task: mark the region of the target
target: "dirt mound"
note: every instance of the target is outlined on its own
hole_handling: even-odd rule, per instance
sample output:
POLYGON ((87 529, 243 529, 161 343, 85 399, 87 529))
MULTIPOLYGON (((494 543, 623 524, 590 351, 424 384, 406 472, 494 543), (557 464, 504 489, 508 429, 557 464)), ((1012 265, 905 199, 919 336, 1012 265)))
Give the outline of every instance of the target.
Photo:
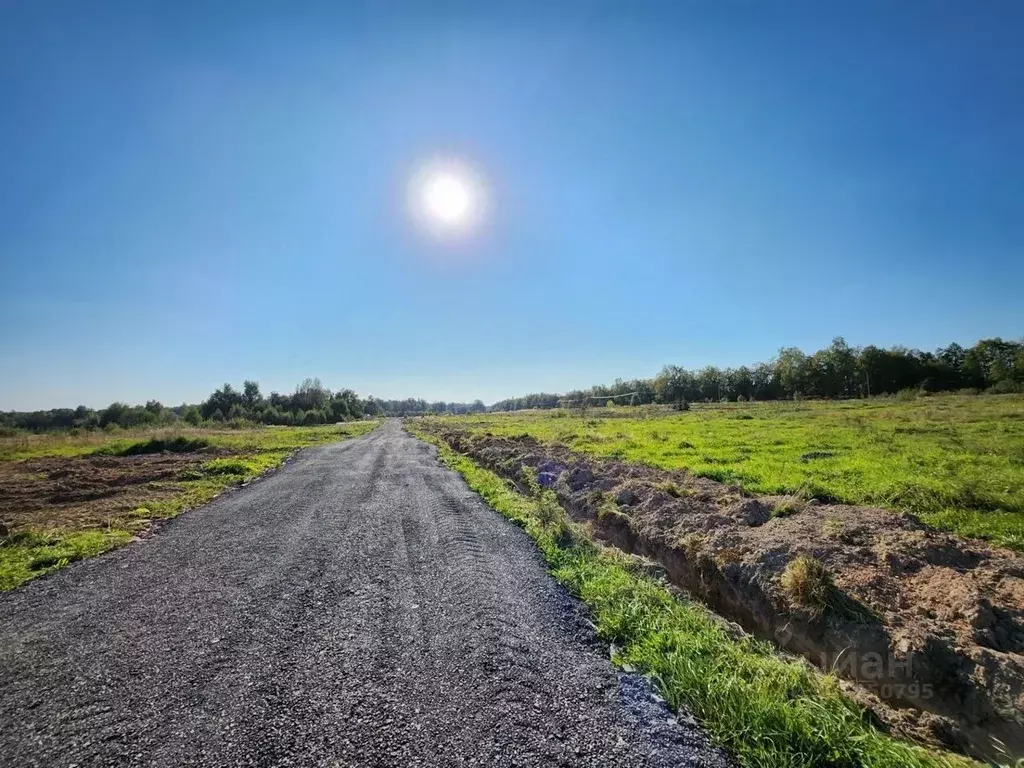
POLYGON ((530 467, 576 520, 588 521, 600 539, 659 561, 673 580, 734 622, 848 681, 850 694, 873 709, 883 723, 902 734, 992 760, 1024 754, 1024 556, 927 528, 915 518, 879 509, 802 501, 786 497, 749 497, 737 488, 677 472, 579 455, 560 445, 545 445, 530 437, 471 436, 456 430, 441 434, 452 447, 516 483, 522 478, 522 466, 530 467))

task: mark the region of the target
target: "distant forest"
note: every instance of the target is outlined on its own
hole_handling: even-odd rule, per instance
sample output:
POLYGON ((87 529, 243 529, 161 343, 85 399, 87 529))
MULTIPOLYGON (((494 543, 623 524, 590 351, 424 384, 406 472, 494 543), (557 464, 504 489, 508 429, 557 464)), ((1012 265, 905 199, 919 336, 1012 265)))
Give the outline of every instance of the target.
POLYGON ((809 355, 794 347, 783 348, 771 361, 735 368, 705 367, 696 371, 668 364, 652 379, 617 380, 612 384, 560 394, 539 393, 498 401, 488 410, 505 411, 612 400, 617 404, 632 404, 769 400, 802 398, 851 399, 914 390, 926 392, 969 390, 975 393, 1007 393, 1024 391, 1024 342, 1005 341, 999 338, 981 340, 967 350, 956 342, 930 353, 908 348, 851 347, 839 336, 829 346, 809 355))
POLYGON ((537 393, 500 401, 488 407, 480 399, 471 403, 431 402, 422 399, 384 400, 370 396, 364 399, 350 389, 332 391, 315 378, 304 380, 291 395, 272 392, 264 397, 257 382, 245 381, 240 389, 227 384, 214 391, 202 404, 168 407, 155 400, 135 406, 117 402, 98 410, 83 406, 30 412, 0 412, 0 429, 34 431, 110 429, 160 425, 218 423, 240 426, 252 423, 283 425, 314 425, 387 415, 479 413, 614 402, 618 405, 818 398, 848 399, 907 391, 932 392, 968 390, 974 393, 1024 392, 1024 343, 997 338, 981 340, 968 349, 954 343, 930 353, 906 348, 850 347, 841 336, 825 348, 809 355, 794 347, 783 348, 771 361, 735 368, 707 367, 694 371, 670 364, 653 378, 625 380, 566 393, 537 393))

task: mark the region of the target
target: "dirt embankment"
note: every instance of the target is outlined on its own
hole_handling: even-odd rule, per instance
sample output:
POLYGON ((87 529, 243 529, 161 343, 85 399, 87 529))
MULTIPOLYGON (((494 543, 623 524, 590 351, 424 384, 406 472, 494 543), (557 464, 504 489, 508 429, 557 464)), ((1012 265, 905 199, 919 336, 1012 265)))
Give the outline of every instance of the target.
POLYGON ((1024 556, 932 530, 913 518, 878 509, 800 501, 777 497, 753 498, 732 487, 679 472, 581 456, 563 446, 542 444, 532 437, 505 438, 447 430, 441 435, 452 447, 506 478, 520 482, 524 465, 537 473, 541 483, 553 489, 574 520, 587 522, 599 539, 659 561, 674 582, 747 630, 838 674, 854 698, 873 709, 883 725, 900 734, 989 759, 1024 755, 1024 556), (816 606, 800 599, 808 574, 792 567, 803 555, 823 564, 828 573, 816 594, 825 598, 816 606))

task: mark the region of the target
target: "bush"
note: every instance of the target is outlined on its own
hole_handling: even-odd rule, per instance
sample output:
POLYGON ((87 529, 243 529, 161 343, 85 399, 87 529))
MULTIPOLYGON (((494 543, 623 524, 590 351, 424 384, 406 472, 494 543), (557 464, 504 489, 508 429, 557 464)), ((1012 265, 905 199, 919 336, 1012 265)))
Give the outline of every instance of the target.
POLYGON ((1008 394, 1024 392, 1024 387, 1017 383, 1009 379, 1005 379, 996 383, 985 391, 988 394, 1008 394))

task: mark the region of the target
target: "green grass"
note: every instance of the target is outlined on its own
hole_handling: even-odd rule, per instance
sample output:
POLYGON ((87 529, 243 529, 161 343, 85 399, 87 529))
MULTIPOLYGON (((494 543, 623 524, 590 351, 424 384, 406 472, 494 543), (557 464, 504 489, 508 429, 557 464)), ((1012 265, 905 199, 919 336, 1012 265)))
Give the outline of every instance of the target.
POLYGON ((545 441, 558 441, 584 453, 645 463, 667 469, 686 468, 696 475, 738 485, 753 493, 779 494, 887 508, 916 514, 935 527, 984 538, 1024 552, 1024 395, 970 397, 950 395, 906 400, 882 399, 863 401, 729 404, 700 406, 683 413, 642 411, 642 418, 622 417, 634 409, 617 408, 607 417, 600 409, 583 418, 560 410, 448 418, 447 423, 498 435, 531 435, 545 441))
POLYGON ((377 426, 377 422, 352 422, 339 425, 308 427, 271 427, 246 430, 149 430, 125 434, 48 435, 0 439, 0 460, 20 460, 52 456, 74 459, 88 454, 131 456, 165 450, 179 452, 211 448, 235 452, 230 455, 213 457, 197 470, 187 471, 173 481, 149 483, 154 499, 123 515, 111 519, 101 528, 76 529, 72 527, 52 530, 19 529, 9 537, 0 539, 0 591, 11 589, 33 578, 65 566, 71 562, 99 554, 125 544, 154 521, 173 517, 185 510, 203 505, 230 487, 242 484, 281 464, 294 450, 363 434, 377 426))
POLYGON ((72 562, 103 553, 130 541, 132 534, 125 529, 79 531, 54 534, 44 534, 28 531, 20 532, 0 544, 0 591, 12 588, 31 578, 65 566, 72 562))
POLYGON ((588 605, 601 637, 617 646, 616 661, 641 671, 654 681, 672 707, 689 709, 718 743, 727 749, 745 768, 856 768, 931 768, 974 765, 966 758, 936 753, 892 739, 870 725, 866 716, 841 694, 836 679, 818 673, 803 662, 781 659, 768 644, 751 639, 734 640, 704 607, 673 596, 662 583, 648 577, 637 560, 614 550, 597 547, 561 515, 553 513, 550 492, 538 492, 534 498, 520 495, 496 474, 484 469, 431 436, 419 434, 438 445, 441 461, 458 471, 493 508, 526 530, 542 553, 553 575, 588 605))
POLYGON ((133 455, 166 448, 156 448, 161 442, 171 446, 165 449, 174 451, 176 445, 195 442, 198 448, 204 443, 209 447, 243 453, 254 453, 268 451, 290 451, 307 446, 365 433, 376 426, 376 421, 356 421, 339 424, 303 427, 282 427, 272 426, 241 429, 177 426, 152 429, 83 432, 79 434, 68 433, 24 434, 0 438, 0 461, 14 461, 43 457, 73 457, 96 453, 110 455, 133 455))

